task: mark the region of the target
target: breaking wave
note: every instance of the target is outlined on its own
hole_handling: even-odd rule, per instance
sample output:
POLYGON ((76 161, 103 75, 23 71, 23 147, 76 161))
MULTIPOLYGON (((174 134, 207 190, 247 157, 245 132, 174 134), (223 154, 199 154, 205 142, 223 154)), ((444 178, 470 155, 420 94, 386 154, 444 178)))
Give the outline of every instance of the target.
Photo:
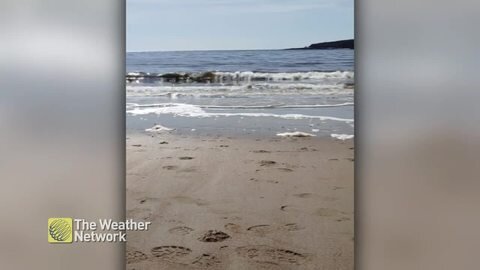
POLYGON ((212 72, 190 73, 166 73, 162 74, 158 73, 132 72, 127 73, 126 78, 127 82, 134 83, 149 83, 158 82, 181 83, 190 83, 194 82, 199 83, 233 83, 250 82, 273 81, 303 81, 307 80, 314 81, 323 81, 337 83, 353 84, 354 76, 354 71, 340 71, 322 72, 318 71, 306 72, 280 72, 276 73, 272 72, 264 72, 244 71, 230 72, 210 71, 212 72))

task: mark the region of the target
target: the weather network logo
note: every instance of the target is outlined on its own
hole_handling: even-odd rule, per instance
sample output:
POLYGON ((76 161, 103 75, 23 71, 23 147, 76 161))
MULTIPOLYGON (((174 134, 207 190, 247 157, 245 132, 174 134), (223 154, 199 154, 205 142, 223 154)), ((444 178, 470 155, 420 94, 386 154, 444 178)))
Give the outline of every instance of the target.
POLYGON ((127 231, 147 231, 152 223, 149 221, 135 221, 131 219, 124 221, 115 221, 111 218, 107 219, 99 219, 96 221, 89 221, 85 219, 77 218, 48 218, 48 243, 64 243, 83 242, 87 243, 106 242, 126 242, 127 231))
POLYGON ((72 243, 73 236, 72 231, 73 233, 73 222, 72 218, 48 218, 48 243, 72 243))

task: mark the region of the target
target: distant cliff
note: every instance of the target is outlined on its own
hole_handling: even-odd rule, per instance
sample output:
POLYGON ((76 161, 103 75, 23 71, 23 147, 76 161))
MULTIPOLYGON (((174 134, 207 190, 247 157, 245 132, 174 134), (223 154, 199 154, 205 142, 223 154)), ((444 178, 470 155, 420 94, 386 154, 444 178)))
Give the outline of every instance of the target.
POLYGON ((310 46, 302 48, 291 48, 287 50, 298 50, 319 49, 354 49, 354 39, 350 39, 348 40, 342 40, 338 41, 326 42, 311 44, 310 46))

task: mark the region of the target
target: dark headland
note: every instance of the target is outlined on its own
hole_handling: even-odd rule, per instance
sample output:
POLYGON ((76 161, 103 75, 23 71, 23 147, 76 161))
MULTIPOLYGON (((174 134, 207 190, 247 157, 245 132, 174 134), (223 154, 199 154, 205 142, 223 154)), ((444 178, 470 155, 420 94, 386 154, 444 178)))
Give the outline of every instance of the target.
POLYGON ((299 50, 320 49, 354 49, 354 39, 349 39, 347 40, 342 40, 336 41, 326 42, 311 44, 310 46, 301 48, 290 48, 286 50, 299 50))

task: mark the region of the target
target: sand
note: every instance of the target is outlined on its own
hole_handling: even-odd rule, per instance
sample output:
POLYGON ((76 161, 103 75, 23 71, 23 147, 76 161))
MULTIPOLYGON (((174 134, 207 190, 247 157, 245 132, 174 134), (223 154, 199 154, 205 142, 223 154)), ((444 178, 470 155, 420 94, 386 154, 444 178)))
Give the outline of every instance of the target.
POLYGON ((127 246, 127 269, 322 269, 353 269, 354 221, 353 140, 341 141, 330 138, 243 138, 180 136, 166 133, 153 135, 143 134, 129 134, 127 140, 127 218, 152 222, 150 230, 141 232, 129 232, 127 246))

